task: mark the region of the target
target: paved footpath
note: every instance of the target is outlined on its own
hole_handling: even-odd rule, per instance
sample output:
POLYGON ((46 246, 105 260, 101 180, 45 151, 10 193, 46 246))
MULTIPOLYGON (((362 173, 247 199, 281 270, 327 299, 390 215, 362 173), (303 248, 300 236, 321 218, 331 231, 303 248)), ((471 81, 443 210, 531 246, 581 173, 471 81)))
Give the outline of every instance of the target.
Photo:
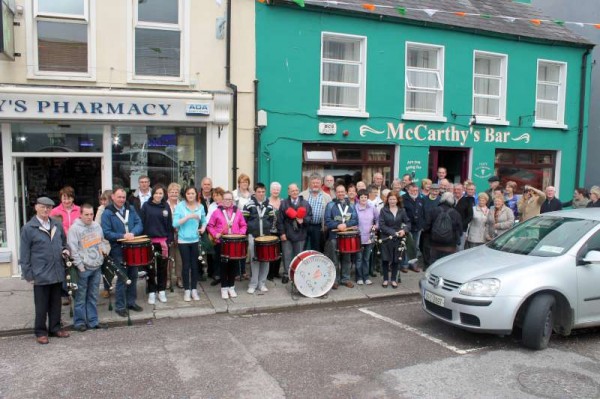
MULTIPOLYGON (((148 305, 145 293, 146 281, 138 281, 138 304, 143 307, 143 312, 130 312, 131 320, 135 323, 153 319, 191 317, 220 313, 240 314, 268 312, 290 308, 328 306, 338 303, 368 303, 372 301, 400 296, 418 295, 418 281, 424 273, 409 272, 408 274, 401 274, 402 282, 397 289, 381 287, 382 277, 373 278, 374 284, 369 286, 355 284, 354 289, 341 286, 336 290, 331 290, 322 298, 308 298, 296 293, 292 295, 291 284, 281 284, 281 280, 267 281, 268 292, 264 293, 247 294, 248 281, 236 282, 237 299, 223 300, 220 295, 220 286, 210 286, 209 281, 200 283, 199 291, 201 295, 201 301, 183 302, 183 290, 175 288, 174 292, 167 291, 168 303, 160 303, 157 298, 156 305, 148 305)), ((0 278, 0 336, 32 333, 34 318, 33 291, 32 285, 18 278, 0 278)), ((127 323, 126 319, 119 316, 113 311, 109 311, 109 299, 99 298, 98 304, 100 321, 112 325, 127 323)), ((73 323, 68 306, 63 306, 63 321, 67 327, 73 323)), ((110 298, 114 310, 114 293, 110 298)))

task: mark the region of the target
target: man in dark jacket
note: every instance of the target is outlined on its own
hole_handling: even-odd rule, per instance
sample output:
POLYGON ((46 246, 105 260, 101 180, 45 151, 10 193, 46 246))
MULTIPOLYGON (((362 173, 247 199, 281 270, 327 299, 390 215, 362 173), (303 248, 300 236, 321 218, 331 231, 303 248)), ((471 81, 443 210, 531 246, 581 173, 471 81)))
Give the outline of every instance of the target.
POLYGON ((414 183, 410 183, 405 187, 406 193, 402 196, 404 208, 411 223, 411 228, 410 232, 414 241, 417 251, 420 246, 420 239, 423 227, 425 223, 424 198, 419 192, 418 186, 414 183))
POLYGON ((338 234, 332 230, 343 232, 350 227, 358 226, 358 215, 355 208, 349 202, 346 197, 346 190, 344 185, 338 185, 335 189, 336 199, 327 204, 325 211, 325 223, 330 232, 325 247, 325 253, 333 262, 337 268, 339 263, 340 272, 337 276, 337 281, 333 284, 333 289, 337 289, 340 283, 351 289, 354 285, 350 279, 351 265, 351 253, 344 254, 340 252, 341 262, 338 258, 337 247, 337 242, 338 234))
POLYGON ((460 216, 462 223, 462 231, 461 238, 459 246, 459 250, 464 249, 464 245, 466 233, 469 224, 473 218, 473 208, 475 205, 475 198, 467 195, 463 190, 463 186, 460 184, 455 184, 454 188, 455 208, 460 216))
MULTIPOLYGON (((101 224, 104 235, 111 245, 111 256, 117 265, 122 265, 123 261, 123 254, 122 250, 121 239, 129 240, 142 233, 143 227, 141 220, 134 207, 126 202, 126 195, 125 190, 121 187, 114 187, 112 197, 112 202, 104 211, 101 218, 101 224)), ((137 295, 136 285, 137 285, 138 272, 137 267, 126 267, 126 271, 131 283, 125 287, 125 283, 121 279, 117 279, 116 289, 115 310, 118 315, 122 317, 127 317, 127 312, 126 308, 140 312, 144 309, 135 303, 137 295)))
POLYGON ((540 213, 543 213, 555 211, 562 210, 562 204, 560 200, 555 196, 556 190, 554 186, 547 186, 546 191, 545 189, 546 195, 546 199, 541 206, 540 213))
POLYGON ((252 294, 258 289, 262 292, 267 292, 266 281, 269 269, 269 261, 259 261, 256 257, 255 243, 257 238, 269 235, 274 223, 275 212, 273 207, 266 198, 266 186, 262 183, 257 183, 254 189, 255 194, 251 198, 249 202, 244 206, 243 213, 247 223, 248 242, 251 264, 251 278, 247 293, 252 294))
POLYGON ((449 192, 445 192, 441 197, 439 206, 431 211, 427 216, 424 231, 429 233, 430 237, 430 260, 433 264, 436 260, 456 252, 457 248, 460 243, 460 238, 462 234, 462 222, 460 216, 457 211, 453 208, 455 203, 453 193, 449 192), (449 240, 442 243, 438 237, 443 232, 437 231, 440 223, 435 222, 441 216, 444 211, 450 217, 452 233, 449 240))
POLYGON ((281 239, 284 259, 284 274, 282 278, 282 284, 289 282, 289 269, 292 259, 303 250, 307 234, 308 224, 312 223, 312 209, 309 203, 299 195, 300 191, 297 185, 293 183, 288 186, 288 198, 281 201, 277 223, 277 229, 281 239))
POLYGON ((61 223, 49 218, 49 214, 55 204, 50 198, 41 197, 36 200, 35 208, 36 214, 22 229, 21 236, 19 261, 23 279, 33 284, 35 313, 34 331, 38 344, 49 344, 48 335, 62 338, 69 337, 69 333, 61 329, 61 300, 62 284, 65 280, 65 267, 63 261, 63 256, 69 256, 66 237, 61 223))

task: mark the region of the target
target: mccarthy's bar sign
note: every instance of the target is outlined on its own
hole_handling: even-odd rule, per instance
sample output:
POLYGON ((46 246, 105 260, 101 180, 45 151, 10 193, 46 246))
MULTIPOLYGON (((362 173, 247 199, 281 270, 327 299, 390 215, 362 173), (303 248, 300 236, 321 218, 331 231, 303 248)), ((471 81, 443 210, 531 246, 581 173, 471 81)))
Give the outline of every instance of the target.
POLYGON ((360 135, 365 138, 368 134, 383 135, 387 134, 387 140, 394 140, 416 142, 454 143, 463 146, 469 142, 502 143, 507 143, 511 141, 522 141, 529 144, 530 138, 530 133, 525 133, 515 136, 509 131, 502 131, 492 127, 478 128, 471 126, 462 128, 458 128, 454 125, 439 129, 430 128, 424 124, 419 124, 413 127, 408 127, 403 123, 396 124, 389 122, 387 125, 387 130, 377 130, 367 125, 360 126, 360 135))

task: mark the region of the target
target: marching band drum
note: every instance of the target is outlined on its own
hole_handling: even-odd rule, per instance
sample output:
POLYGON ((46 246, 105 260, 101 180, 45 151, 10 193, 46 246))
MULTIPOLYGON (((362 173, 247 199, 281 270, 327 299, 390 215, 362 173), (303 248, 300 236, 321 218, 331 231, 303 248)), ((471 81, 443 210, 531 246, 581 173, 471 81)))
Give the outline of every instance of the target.
POLYGON ((290 265, 290 277, 298 291, 306 297, 315 298, 325 295, 332 287, 335 281, 336 275, 336 269, 334 264, 328 257, 317 251, 309 250, 301 253, 294 257, 290 265))
POLYGON ((280 251, 280 241, 278 237, 271 235, 255 237, 254 241, 255 249, 255 256, 259 262, 270 262, 278 260, 281 256, 280 251))
POLYGON ((123 263, 125 267, 142 267, 149 266, 153 261, 154 256, 151 241, 149 238, 138 237, 130 240, 126 240, 122 241, 123 263))
POLYGON ((234 234, 229 234, 221 236, 222 245, 221 250, 221 257, 225 258, 229 260, 238 260, 245 259, 247 255, 247 249, 248 241, 246 235, 234 234))
POLYGON ((348 230, 343 232, 341 231, 337 232, 337 247, 338 251, 342 254, 353 254, 361 251, 361 247, 360 232, 357 230, 348 230))

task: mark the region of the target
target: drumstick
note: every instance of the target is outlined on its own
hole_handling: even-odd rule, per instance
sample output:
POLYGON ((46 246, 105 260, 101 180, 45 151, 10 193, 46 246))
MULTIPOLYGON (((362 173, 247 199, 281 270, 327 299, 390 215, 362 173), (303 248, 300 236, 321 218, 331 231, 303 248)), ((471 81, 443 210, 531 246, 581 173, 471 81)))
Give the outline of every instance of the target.
POLYGON ((135 239, 148 238, 148 236, 146 235, 141 235, 139 236, 134 236, 134 237, 130 239, 120 238, 122 239, 117 239, 118 242, 127 241, 135 239))

